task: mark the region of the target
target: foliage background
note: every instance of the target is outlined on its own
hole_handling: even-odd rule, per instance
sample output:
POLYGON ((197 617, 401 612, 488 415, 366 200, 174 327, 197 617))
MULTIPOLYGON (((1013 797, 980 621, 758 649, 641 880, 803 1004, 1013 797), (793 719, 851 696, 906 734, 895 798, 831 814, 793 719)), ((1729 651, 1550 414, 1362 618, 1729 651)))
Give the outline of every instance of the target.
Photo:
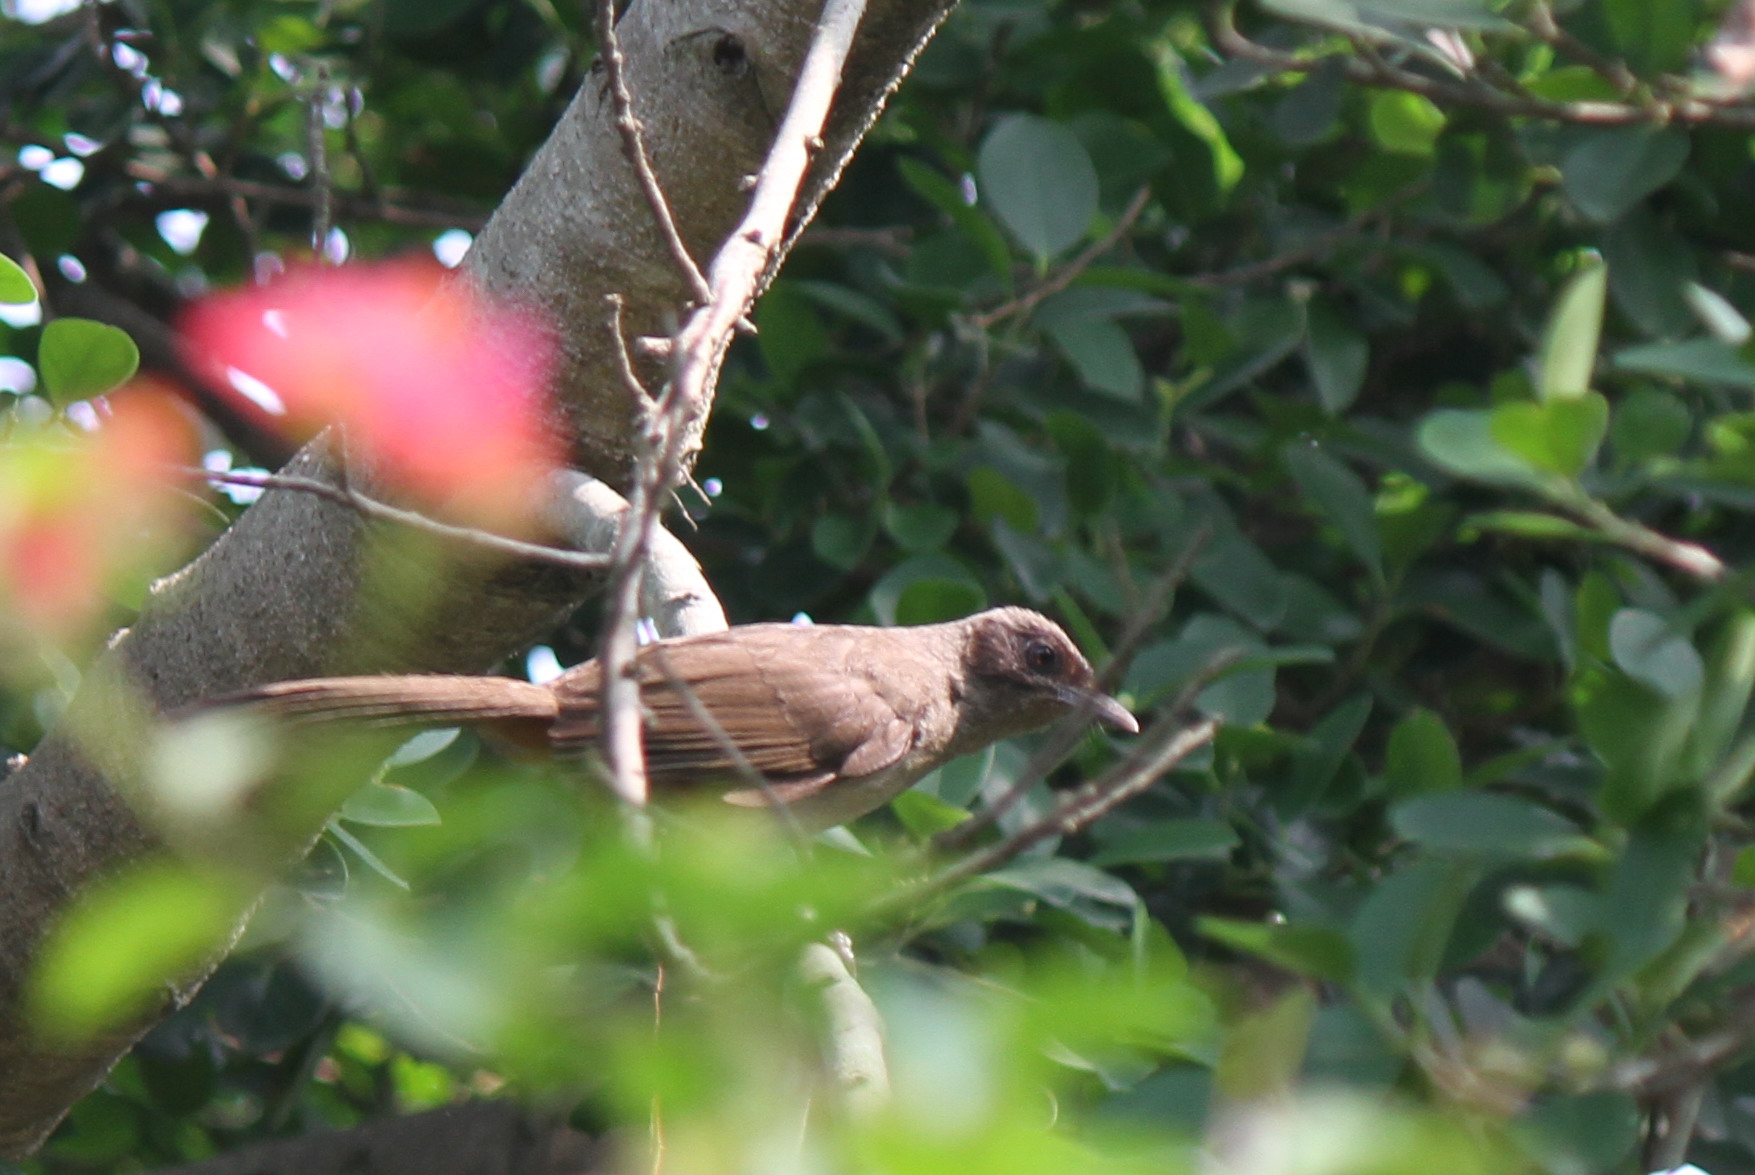
MULTIPOLYGON (((195 1004, 157 1029, 28 1167, 48 1171, 142 1168, 476 1096, 563 1097, 582 1127, 643 1121, 660 1098, 674 1166, 728 1167, 769 1155, 812 1081, 808 1024, 778 1000, 797 943, 848 924, 888 1021, 897 1104, 877 1126, 816 1125, 828 1154, 883 1170, 1176 1168, 1206 1145, 1246 1171, 1755 1169, 1755 991, 1747 941, 1755 626, 1745 579, 1755 490, 1751 111, 1702 55, 1727 14, 1702 0, 1487 4, 1447 0, 1265 5, 964 1, 913 73, 755 316, 760 332, 729 367, 697 477, 708 493, 689 538, 734 617, 920 623, 1016 600, 1053 612, 1099 655, 1137 618, 1150 621, 1124 682, 1136 710, 1165 706, 1218 657, 1230 665, 1193 703, 1226 723, 1213 749, 1117 813, 898 917, 864 912, 958 806, 1020 771, 1024 747, 958 765, 856 831, 876 859, 826 848, 808 864, 729 834, 671 854, 651 877, 557 779, 496 760, 467 736, 423 740, 349 809, 195 1004), (737 978, 651 1022, 646 880, 662 890, 686 940, 737 978), (1148 615, 1157 583, 1180 584, 1163 616, 1148 615)), ((152 361, 180 301, 249 279, 252 256, 309 250, 314 111, 346 251, 359 258, 426 251, 444 229, 477 227, 587 72, 590 35, 576 8, 494 0, 274 3, 113 3, 44 23, 0 23, 0 249, 41 269, 49 307, 122 322, 152 361), (198 245, 174 248, 159 215, 205 212, 198 245), (78 182, 58 185, 50 161, 78 158, 78 182), (143 56, 98 57, 93 35, 143 56)), ((0 704, 0 739, 28 749, 99 635, 16 656, 0 704)), ((144 981, 98 909, 84 984, 125 993, 144 981)), ((119 903, 151 939, 187 917, 175 877, 119 903)), ((245 466, 272 460, 237 422, 206 445, 245 466)), ((1050 784, 1094 773, 1113 751, 1094 735, 1050 784)), ((564 663, 590 654, 590 609, 552 642, 564 663)), ((0 326, 0 352, 38 361, 39 326, 0 326)), ((11 395, 10 423, 43 413, 40 399, 11 395)), ((1044 810, 1043 787, 1005 826, 1044 810)))

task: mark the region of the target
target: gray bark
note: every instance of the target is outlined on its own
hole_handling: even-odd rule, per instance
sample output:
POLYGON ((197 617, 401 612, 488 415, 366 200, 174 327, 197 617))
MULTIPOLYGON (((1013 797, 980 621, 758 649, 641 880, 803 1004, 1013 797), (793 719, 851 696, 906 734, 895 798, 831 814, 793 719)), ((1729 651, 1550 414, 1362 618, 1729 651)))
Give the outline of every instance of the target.
MULTIPOLYGON (((30 1154, 65 1113, 154 1022, 190 997, 204 976, 192 976, 165 993, 161 1006, 79 1049, 51 1048, 33 1036, 21 1005, 34 953, 48 927, 77 893, 156 850, 157 839, 119 794, 140 756, 140 727, 125 699, 162 712, 226 691, 270 680, 348 671, 481 671, 527 642, 577 602, 589 586, 552 569, 463 563, 438 600, 414 616, 363 604, 358 589, 374 532, 344 508, 307 495, 271 491, 197 561, 159 584, 139 621, 91 668, 78 697, 26 766, 0 785, 0 1156, 30 1154)), ((685 295, 624 158, 600 87, 591 78, 478 240, 464 272, 490 293, 530 302, 548 314, 564 350, 558 393, 580 466, 616 486, 627 484, 632 405, 615 372, 606 298, 620 294, 630 335, 669 334, 685 295)), ((618 24, 639 114, 682 233, 703 265, 743 210, 743 179, 759 167, 817 15, 816 0, 638 0, 618 24)), ((794 228, 801 228, 947 8, 950 0, 889 0, 868 13, 794 228)), ((330 476, 330 459, 320 446, 296 457, 288 472, 330 476)), ((288 828, 284 852, 296 854, 305 834, 288 828)))

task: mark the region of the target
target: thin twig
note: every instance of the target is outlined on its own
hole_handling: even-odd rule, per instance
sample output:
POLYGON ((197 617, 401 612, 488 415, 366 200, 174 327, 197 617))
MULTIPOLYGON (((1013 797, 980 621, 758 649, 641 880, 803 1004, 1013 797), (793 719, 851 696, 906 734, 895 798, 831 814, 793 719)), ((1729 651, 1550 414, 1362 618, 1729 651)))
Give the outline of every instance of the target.
POLYGON ((357 511, 361 515, 417 529, 451 540, 465 543, 514 557, 573 571, 600 574, 612 564, 609 556, 575 551, 525 541, 483 530, 441 522, 424 514, 395 507, 345 486, 293 475, 209 470, 197 467, 173 466, 173 473, 218 484, 309 493, 357 511))
POLYGON ((1108 233, 1068 262, 1055 273, 1018 298, 971 318, 971 323, 984 330, 990 329, 1007 318, 1026 315, 1048 297, 1065 289, 1096 261, 1119 243, 1133 227, 1149 203, 1151 192, 1150 187, 1141 187, 1108 233))
POLYGON ((1557 503, 1610 541, 1671 567, 1703 582, 1715 583, 1724 579, 1729 572, 1724 562, 1703 546, 1669 537, 1640 523, 1624 518, 1602 503, 1582 493, 1564 493, 1555 499, 1557 503))
POLYGON ((880 906, 914 903, 1004 865, 1048 837, 1073 833, 1148 787, 1195 750, 1211 741, 1218 729, 1218 721, 1208 718, 1182 728, 1174 715, 1160 722, 1142 741, 1142 745, 1125 761, 1069 794, 1045 816, 996 843, 963 858, 919 885, 899 891, 893 898, 886 898, 880 906))
POLYGON ((705 305, 710 296, 707 281, 683 241, 646 149, 643 127, 633 112, 633 95, 625 76, 626 65, 615 30, 615 0, 598 0, 595 10, 595 23, 601 58, 606 70, 609 90, 615 114, 615 124, 622 141, 623 153, 629 161, 667 249, 686 282, 697 305, 705 305))

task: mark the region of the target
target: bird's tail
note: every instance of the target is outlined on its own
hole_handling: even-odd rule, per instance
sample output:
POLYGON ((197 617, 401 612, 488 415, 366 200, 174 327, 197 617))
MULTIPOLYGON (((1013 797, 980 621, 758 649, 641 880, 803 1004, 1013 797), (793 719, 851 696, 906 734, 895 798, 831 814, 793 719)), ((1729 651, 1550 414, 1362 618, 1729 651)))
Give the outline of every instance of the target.
POLYGON ((486 722, 553 721, 557 711, 556 696, 548 688, 510 678, 455 675, 382 675, 303 679, 272 683, 214 699, 207 705, 219 707, 237 706, 293 720, 353 720, 381 726, 486 722))

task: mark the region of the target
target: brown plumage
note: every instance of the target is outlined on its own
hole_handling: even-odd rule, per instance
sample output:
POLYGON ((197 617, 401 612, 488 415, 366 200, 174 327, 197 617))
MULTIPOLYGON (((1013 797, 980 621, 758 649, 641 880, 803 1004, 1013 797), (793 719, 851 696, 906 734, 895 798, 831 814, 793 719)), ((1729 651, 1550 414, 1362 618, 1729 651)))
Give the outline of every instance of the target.
MULTIPOLYGON (((1080 708, 1130 733, 1139 725, 1120 704, 1096 691, 1091 667, 1059 627, 1035 611, 1003 607, 950 623, 903 628, 759 624, 649 644, 636 657, 649 777, 654 790, 717 784, 732 804, 762 805, 767 797, 743 781, 717 734, 700 723, 672 682, 682 682, 801 823, 810 828, 831 827, 884 804, 940 764, 1004 738, 1034 730, 1080 708)), ((218 700, 223 704, 245 704, 290 718, 356 720, 377 724, 479 724, 568 758, 584 754, 599 738, 600 669, 592 660, 543 685, 496 677, 417 675, 324 678, 275 683, 218 700)))

